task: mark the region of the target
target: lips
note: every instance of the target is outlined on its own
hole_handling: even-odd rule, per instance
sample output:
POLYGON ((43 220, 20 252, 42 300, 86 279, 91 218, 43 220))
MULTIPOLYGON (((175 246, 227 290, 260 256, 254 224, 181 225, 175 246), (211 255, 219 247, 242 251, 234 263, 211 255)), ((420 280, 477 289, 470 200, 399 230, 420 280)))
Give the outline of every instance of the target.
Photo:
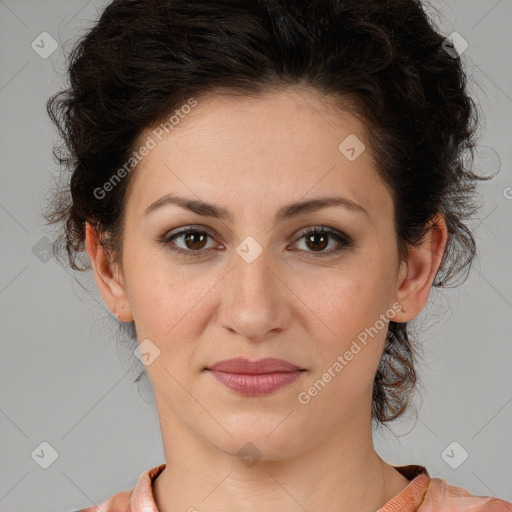
POLYGON ((274 358, 266 358, 255 361, 251 361, 244 358, 235 358, 221 361, 206 370, 218 371, 227 373, 244 374, 252 374, 252 375, 273 373, 280 372, 293 372, 302 370, 301 368, 286 361, 274 358))
POLYGON ((271 394, 282 388, 287 386, 299 379, 306 370, 283 360, 272 358, 266 358, 255 361, 250 361, 244 358, 236 358, 218 362, 210 368, 205 368, 216 380, 234 392, 242 395, 251 396, 261 396, 271 394))

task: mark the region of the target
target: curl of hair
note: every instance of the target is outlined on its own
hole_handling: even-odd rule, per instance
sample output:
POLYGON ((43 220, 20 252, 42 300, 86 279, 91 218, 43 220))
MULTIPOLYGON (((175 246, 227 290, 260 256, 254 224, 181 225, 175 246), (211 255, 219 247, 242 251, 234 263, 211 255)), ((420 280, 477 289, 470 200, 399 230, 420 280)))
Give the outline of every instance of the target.
MULTIPOLYGON (((378 170, 394 198, 398 254, 405 260, 408 248, 421 242, 437 213, 444 217, 448 229, 449 241, 433 286, 448 286, 456 278, 466 279, 475 253, 475 241, 465 223, 476 210, 473 198, 478 177, 465 162, 464 156, 475 151, 478 111, 467 91, 467 79, 460 57, 454 58, 441 47, 445 37, 440 34, 419 0, 221 0, 112 0, 90 30, 77 42, 69 55, 69 88, 54 94, 47 102, 48 113, 58 129, 64 144, 54 148, 54 156, 70 175, 69 183, 61 184, 44 215, 49 224, 64 224, 53 246, 56 258, 67 252, 68 264, 77 271, 91 268, 77 263, 84 250, 85 222, 95 226, 115 261, 122 263, 122 240, 125 204, 134 169, 102 199, 95 197, 94 190, 104 185, 130 158, 144 129, 157 125, 188 100, 222 92, 245 97, 291 86, 309 87, 321 93, 337 108, 348 110, 365 122, 366 137, 378 170)), ((416 383, 415 350, 406 324, 390 322, 384 352, 374 380, 372 418, 380 425, 400 417, 407 408, 416 383)), ((137 336, 132 324, 131 336, 137 336)))

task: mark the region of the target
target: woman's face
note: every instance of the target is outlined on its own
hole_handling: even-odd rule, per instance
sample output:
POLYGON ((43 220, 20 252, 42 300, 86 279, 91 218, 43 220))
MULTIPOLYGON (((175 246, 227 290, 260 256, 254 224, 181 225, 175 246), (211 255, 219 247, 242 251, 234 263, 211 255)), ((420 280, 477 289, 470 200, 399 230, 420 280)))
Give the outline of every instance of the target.
MULTIPOLYGON (((400 286, 405 275, 397 255, 392 196, 378 175, 364 137, 362 124, 352 115, 329 112, 321 98, 310 90, 289 89, 250 100, 216 96, 200 101, 170 132, 147 130, 140 138, 142 146, 150 135, 156 144, 139 164, 126 205, 122 282, 127 294, 113 309, 122 310, 124 321, 134 319, 147 370, 154 387, 161 424, 170 436, 191 435, 227 453, 236 453, 248 442, 256 446, 263 458, 277 458, 304 451, 337 436, 356 438, 369 429, 373 379, 383 350, 389 319, 399 319, 400 286), (278 357, 302 369, 288 385, 259 395, 244 394, 221 383, 209 369, 219 361, 241 357, 253 360, 278 357), (170 203, 150 207, 169 194, 195 203, 209 203, 196 211, 170 203), (328 198, 344 198, 328 207, 290 208, 293 204, 328 198), (190 234, 171 236, 191 226, 195 231, 190 234), (329 235, 307 233, 323 226, 329 235)), ((245 379, 261 382, 261 376, 245 379)))

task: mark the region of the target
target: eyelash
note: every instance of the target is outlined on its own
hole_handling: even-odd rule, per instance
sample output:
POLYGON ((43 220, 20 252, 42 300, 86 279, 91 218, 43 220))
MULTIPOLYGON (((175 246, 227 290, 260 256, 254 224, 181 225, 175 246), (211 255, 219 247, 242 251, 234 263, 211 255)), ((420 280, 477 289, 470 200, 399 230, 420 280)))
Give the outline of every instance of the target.
MULTIPOLYGON (((319 229, 316 227, 301 231, 294 244, 309 235, 322 234, 336 239, 341 245, 334 249, 327 252, 323 252, 315 254, 308 251, 298 251, 304 253, 304 257, 312 259, 327 257, 338 253, 342 250, 351 247, 353 243, 352 239, 344 233, 323 226, 319 229)), ((177 232, 164 235, 159 241, 162 245, 167 246, 170 251, 189 257, 195 258, 200 257, 204 249, 196 250, 185 250, 171 245, 171 240, 190 233, 199 233, 215 238, 208 230, 192 227, 190 226, 177 232)))

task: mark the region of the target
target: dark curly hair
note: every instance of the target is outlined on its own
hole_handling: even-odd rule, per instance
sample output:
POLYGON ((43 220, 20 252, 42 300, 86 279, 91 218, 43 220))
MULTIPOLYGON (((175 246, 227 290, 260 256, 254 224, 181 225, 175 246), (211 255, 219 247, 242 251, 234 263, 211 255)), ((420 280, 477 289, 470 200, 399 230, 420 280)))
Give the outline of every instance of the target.
MULTIPOLYGON (((52 248, 58 260, 65 250, 72 269, 85 270, 91 266, 77 264, 84 249, 86 220, 96 229, 114 261, 122 263, 122 242, 125 198, 136 169, 126 175, 105 197, 98 199, 95 194, 132 155, 142 131, 161 122, 190 99, 222 92, 246 97, 297 84, 313 88, 342 109, 348 110, 364 122, 367 139, 379 172, 392 193, 395 209, 395 225, 400 259, 407 259, 408 247, 421 243, 436 213, 442 214, 448 227, 448 245, 432 286, 448 286, 461 276, 465 281, 475 255, 475 241, 465 222, 475 211, 476 180, 489 179, 475 174, 465 158, 469 153, 473 161, 479 113, 467 90, 467 78, 459 55, 448 51, 443 37, 419 0, 113 0, 92 27, 68 53, 70 87, 48 98, 47 109, 64 142, 52 150, 57 162, 69 172, 70 182, 58 186, 44 214, 48 224, 63 224, 52 248)), ((416 368, 418 342, 412 342, 407 323, 390 322, 385 348, 375 376, 373 388, 372 420, 383 425, 401 416, 409 407, 417 381, 416 368)), ((131 322, 130 338, 136 342, 135 324, 131 322)))

